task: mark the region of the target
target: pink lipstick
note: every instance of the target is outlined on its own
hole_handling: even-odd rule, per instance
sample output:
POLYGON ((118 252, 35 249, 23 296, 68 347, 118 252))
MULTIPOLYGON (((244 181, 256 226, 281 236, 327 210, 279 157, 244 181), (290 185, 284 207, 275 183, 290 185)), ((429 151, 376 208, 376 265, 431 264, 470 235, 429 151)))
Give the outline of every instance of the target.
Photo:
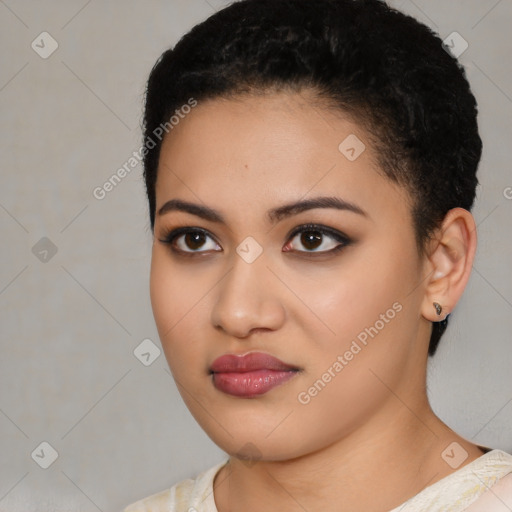
POLYGON ((255 352, 244 355, 226 354, 216 359, 210 367, 210 371, 213 375, 213 384, 219 390, 230 395, 247 398, 261 395, 291 379, 299 371, 298 367, 287 364, 268 354, 255 352))

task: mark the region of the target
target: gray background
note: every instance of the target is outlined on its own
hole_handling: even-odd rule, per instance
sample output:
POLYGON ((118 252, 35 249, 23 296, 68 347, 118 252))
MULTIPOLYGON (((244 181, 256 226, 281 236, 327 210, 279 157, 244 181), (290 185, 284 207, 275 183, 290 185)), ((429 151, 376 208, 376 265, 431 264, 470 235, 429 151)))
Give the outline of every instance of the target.
MULTIPOLYGON (((0 269, 1 352, 0 369, 0 510, 12 512, 35 510, 72 511, 118 511, 128 504, 196 474, 224 459, 224 453, 209 440, 183 405, 162 354, 148 367, 134 356, 134 349, 147 337, 160 347, 149 301, 150 232, 140 164, 102 200, 93 198, 92 189, 102 185, 141 145, 140 125, 145 81, 156 58, 190 28, 226 3, 211 0, 93 1, 54 1, 0 0, 0 85, 2 185, 0 199, 2 262, 0 269), (30 45, 42 31, 48 31, 60 46, 45 60, 30 45), (60 454, 48 469, 42 469, 30 455, 45 440, 60 454), (57 247, 56 255, 42 253, 48 243, 33 247, 45 236, 57 247)), ((512 74, 510 69, 512 8, 511 0, 426 1, 399 0, 390 3, 434 28, 443 38, 457 30, 470 45, 460 57, 480 105, 480 124, 484 147, 475 217, 478 223, 479 247, 470 283, 429 371, 429 392, 435 412, 464 437, 491 447, 512 451, 512 348, 512 298, 510 221, 512 214, 511 148, 512 74)))

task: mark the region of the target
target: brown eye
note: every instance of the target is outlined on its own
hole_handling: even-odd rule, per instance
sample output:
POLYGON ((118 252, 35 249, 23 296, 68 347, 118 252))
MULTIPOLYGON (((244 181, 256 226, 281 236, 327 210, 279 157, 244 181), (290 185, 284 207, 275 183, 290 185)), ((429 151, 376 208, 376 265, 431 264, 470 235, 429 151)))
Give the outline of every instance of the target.
POLYGON ((320 232, 316 231, 306 231, 301 234, 300 240, 304 247, 309 250, 313 250, 320 246, 322 242, 322 236, 323 236, 320 232))
POLYGON ((179 228, 170 232, 162 239, 160 241, 171 246, 171 248, 174 252, 191 254, 222 250, 220 247, 207 232, 199 229, 185 228, 179 228))
POLYGON ((194 251, 198 249, 205 243, 206 237, 204 233, 196 232, 191 232, 184 235, 184 242, 185 246, 194 251))
POLYGON ((330 228, 314 225, 304 225, 296 229, 291 235, 291 241, 285 247, 285 252, 292 251, 302 253, 306 253, 317 254, 333 252, 341 249, 352 242, 350 239, 344 235, 330 228))

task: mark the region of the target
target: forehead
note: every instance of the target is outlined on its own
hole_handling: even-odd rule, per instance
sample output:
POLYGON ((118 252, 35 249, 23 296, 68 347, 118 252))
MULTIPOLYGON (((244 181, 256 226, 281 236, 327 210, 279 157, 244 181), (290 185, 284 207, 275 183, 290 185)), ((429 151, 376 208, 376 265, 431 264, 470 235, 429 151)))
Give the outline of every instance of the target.
POLYGON ((384 208, 400 197, 403 205, 404 191, 379 172, 376 154, 365 130, 353 119, 339 111, 329 110, 301 93, 275 93, 266 95, 210 100, 199 104, 175 126, 165 138, 161 148, 156 189, 157 208, 171 197, 193 198, 206 202, 214 201, 217 206, 233 204, 272 207, 276 203, 296 200, 307 195, 338 195, 352 201, 358 200, 384 208))

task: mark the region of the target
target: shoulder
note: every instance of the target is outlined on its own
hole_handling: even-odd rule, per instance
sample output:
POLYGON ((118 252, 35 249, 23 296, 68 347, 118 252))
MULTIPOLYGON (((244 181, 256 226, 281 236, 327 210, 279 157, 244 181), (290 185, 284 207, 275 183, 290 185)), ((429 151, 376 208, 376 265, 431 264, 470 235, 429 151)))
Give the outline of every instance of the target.
POLYGON ((460 506, 460 510, 466 512, 506 512, 512 510, 512 455, 499 449, 489 451, 453 475, 460 486, 460 494, 457 502, 460 506))
POLYGON ((171 489, 168 489, 163 491, 156 493, 145 498, 139 500, 131 504, 124 508, 122 512, 158 512, 162 511, 169 510, 165 508, 170 501, 171 489))
POLYGON ((170 488, 151 495, 137 501, 124 508, 122 512, 188 512, 193 509, 196 512, 216 512, 215 504, 213 494, 213 481, 217 472, 228 462, 226 460, 202 472, 195 478, 186 479, 174 485, 170 488))
POLYGON ((510 512, 512 508, 512 455, 500 450, 495 449, 489 451, 456 471, 422 490, 415 496, 389 512, 401 512, 406 510, 412 512, 443 512, 448 510, 452 512, 510 512))
POLYGON ((465 510, 468 512, 509 512, 512 508, 512 471, 498 480, 495 484, 490 487, 475 501, 465 510))

